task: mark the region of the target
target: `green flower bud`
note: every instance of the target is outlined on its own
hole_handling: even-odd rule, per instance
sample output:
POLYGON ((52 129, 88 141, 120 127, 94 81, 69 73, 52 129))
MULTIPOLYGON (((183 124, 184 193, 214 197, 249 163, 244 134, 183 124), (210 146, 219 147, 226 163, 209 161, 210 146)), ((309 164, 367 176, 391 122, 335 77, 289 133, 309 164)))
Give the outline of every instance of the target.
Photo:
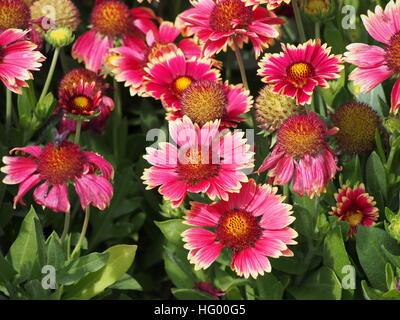
POLYGON ((57 28, 48 30, 45 36, 46 41, 55 47, 62 47, 67 46, 73 42, 75 38, 75 37, 72 30, 68 27, 59 27, 57 28))
POLYGON ((335 2, 331 0, 305 0, 302 9, 303 7, 303 12, 315 22, 319 21, 326 20, 331 17, 334 12, 335 6, 335 2))
POLYGON ((400 215, 398 214, 392 219, 391 220, 389 224, 386 224, 387 230, 390 236, 400 242, 400 215))

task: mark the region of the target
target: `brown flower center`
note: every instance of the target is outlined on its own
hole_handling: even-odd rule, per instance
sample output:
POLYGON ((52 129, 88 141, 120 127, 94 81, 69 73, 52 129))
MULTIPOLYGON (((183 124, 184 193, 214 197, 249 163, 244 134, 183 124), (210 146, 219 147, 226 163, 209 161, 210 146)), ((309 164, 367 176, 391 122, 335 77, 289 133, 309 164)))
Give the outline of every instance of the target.
POLYGON ((305 85, 306 84, 308 79, 314 75, 314 69, 312 65, 306 62, 298 62, 291 65, 287 68, 287 76, 290 81, 297 87, 301 87, 305 85))
POLYGON ((245 28, 251 24, 253 17, 253 12, 251 7, 246 7, 244 3, 240 0, 220 0, 215 6, 210 16, 210 25, 213 30, 220 32, 226 32, 231 31, 235 29, 241 28, 245 28))
POLYGON ((391 70, 396 73, 400 73, 400 32, 399 32, 392 36, 392 37, 389 44, 385 49, 386 53, 385 57, 386 59, 386 63, 391 70))

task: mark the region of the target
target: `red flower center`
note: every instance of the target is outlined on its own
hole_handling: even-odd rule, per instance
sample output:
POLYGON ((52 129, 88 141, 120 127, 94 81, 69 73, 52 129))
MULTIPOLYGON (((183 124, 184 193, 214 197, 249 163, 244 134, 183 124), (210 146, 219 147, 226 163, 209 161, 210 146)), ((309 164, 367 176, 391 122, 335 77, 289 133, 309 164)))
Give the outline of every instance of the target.
POLYGON ((105 1, 96 6, 93 10, 91 16, 91 23, 94 29, 100 33, 104 35, 111 36, 121 36, 129 31, 129 26, 131 15, 128 7, 123 3, 119 1, 105 1))
POLYGON ((311 118, 311 115, 298 115, 300 116, 295 116, 286 120, 279 130, 278 135, 278 144, 285 150, 287 154, 296 157, 302 157, 306 155, 314 155, 321 151, 325 144, 325 131, 322 122, 318 119, 311 118))
POLYGON ((202 126, 207 122, 216 120, 222 118, 223 114, 225 113, 228 101, 223 86, 215 82, 206 80, 202 80, 193 83, 183 92, 180 100, 183 113, 189 117, 194 122, 202 126))
POLYGON ((30 11, 28 5, 22 0, 2 0, 0 3, 0 31, 12 28, 21 29, 27 29, 29 26, 29 21, 31 18, 30 11))
POLYGON ((201 145, 200 147, 187 150, 184 156, 180 160, 177 170, 178 173, 182 179, 187 181, 189 185, 194 185, 202 181, 207 180, 218 175, 220 167, 219 164, 213 164, 212 159, 211 150, 203 154, 201 145))
POLYGON ((253 245, 262 235, 262 229, 257 218, 248 212, 240 210, 234 210, 225 213, 220 217, 216 231, 218 240, 225 246, 234 251, 240 251, 253 245))
POLYGON ((67 141, 65 141, 58 147, 52 143, 45 146, 38 160, 38 170, 44 179, 48 181, 51 184, 61 184, 71 180, 82 175, 84 168, 84 164, 86 161, 85 153, 76 145, 67 141))
POLYGON ((210 27, 214 30, 220 32, 227 32, 231 31, 235 29, 242 29, 248 27, 252 22, 253 16, 253 12, 251 7, 246 7, 244 3, 240 0, 220 0, 215 6, 211 13, 210 18, 210 27))
POLYGON ((290 81, 297 87, 302 87, 307 83, 308 79, 312 77, 314 74, 314 69, 312 65, 306 62, 298 62, 291 65, 287 68, 287 76, 290 81))
POLYGON ((396 73, 400 73, 400 32, 399 32, 392 36, 390 43, 385 49, 386 53, 385 58, 386 56, 386 63, 390 69, 391 69, 396 73))

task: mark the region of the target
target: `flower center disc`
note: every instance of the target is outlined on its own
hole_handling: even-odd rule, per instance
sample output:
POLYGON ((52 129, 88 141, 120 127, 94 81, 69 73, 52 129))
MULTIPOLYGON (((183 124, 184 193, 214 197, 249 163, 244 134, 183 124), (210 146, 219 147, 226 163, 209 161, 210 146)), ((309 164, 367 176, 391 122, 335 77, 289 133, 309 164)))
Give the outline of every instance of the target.
POLYGON ((91 83, 96 82, 95 91, 102 90, 104 86, 104 85, 95 72, 89 70, 84 68, 77 68, 68 72, 63 78, 60 83, 59 90, 59 95, 61 95, 61 92, 65 90, 69 90, 71 92, 73 88, 74 84, 79 84, 83 79, 83 82, 91 83))
POLYGON ((184 90, 185 90, 190 86, 193 81, 192 78, 185 76, 181 76, 177 78, 176 78, 172 86, 172 90, 176 95, 180 96, 184 90))
POLYGON ((192 83, 183 93, 180 100, 183 113, 189 117, 194 122, 202 126, 207 122, 219 119, 224 115, 228 103, 226 94, 222 85, 208 80, 203 80, 192 83))
POLYGON ((220 0, 215 6, 210 16, 210 25, 213 30, 220 32, 228 32, 238 28, 245 28, 251 24, 253 17, 253 12, 251 7, 246 7, 244 3, 240 0, 220 0))
POLYGON ((234 251, 239 251, 253 245, 255 241, 259 239, 262 233, 262 229, 257 220, 252 214, 245 211, 237 210, 233 210, 222 215, 218 223, 216 233, 219 240, 223 245, 228 247, 234 251))
POLYGON ((85 156, 78 146, 70 142, 64 141, 58 149, 53 143, 51 143, 45 146, 38 161, 38 170, 46 181, 47 180, 52 184, 61 184, 80 176, 82 173, 84 168, 83 164, 85 161, 85 156))
POLYGON ((400 73, 400 32, 398 32, 391 38, 390 43, 385 49, 386 53, 386 62, 389 68, 393 70, 396 73, 400 73))
POLYGON ((186 151, 184 159, 179 159, 181 160, 177 170, 182 179, 188 181, 189 185, 194 185, 202 181, 207 180, 213 177, 218 175, 219 171, 219 164, 212 164, 212 158, 211 154, 205 155, 201 153, 201 146, 199 146, 198 150, 194 149, 190 149, 186 151))
POLYGON ((288 119, 279 130, 278 135, 278 143, 287 153, 295 157, 302 157, 306 155, 316 155, 323 147, 325 142, 321 126, 306 115, 299 115, 288 119))
POLYGON ((307 82, 308 79, 313 76, 314 72, 314 70, 313 66, 308 63, 304 62, 299 62, 293 64, 287 68, 287 75, 289 79, 296 87, 300 87, 304 86, 307 82))
POLYGON ((28 7, 23 0, 2 0, 0 3, 0 31, 7 29, 13 28, 22 29, 27 29, 29 25, 30 15, 30 11, 28 7))
POLYGON ((106 1, 101 3, 94 8, 91 15, 91 22, 95 30, 104 35, 111 36, 119 36, 125 34, 129 29, 130 12, 128 7, 123 3, 119 1, 114 1, 106 1))
POLYGON ((351 227, 354 227, 361 223, 363 218, 363 215, 361 211, 358 210, 354 212, 350 212, 346 215, 345 220, 349 223, 351 227))

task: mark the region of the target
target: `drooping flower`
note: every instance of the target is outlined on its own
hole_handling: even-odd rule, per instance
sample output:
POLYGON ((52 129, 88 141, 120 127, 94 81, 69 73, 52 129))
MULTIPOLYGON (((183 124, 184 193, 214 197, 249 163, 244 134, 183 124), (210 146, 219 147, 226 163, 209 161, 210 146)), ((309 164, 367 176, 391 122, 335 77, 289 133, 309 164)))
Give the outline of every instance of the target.
POLYGON ((331 117, 334 126, 338 128, 339 130, 336 136, 340 150, 343 152, 352 153, 361 153, 371 151, 375 145, 375 131, 379 128, 380 122, 379 118, 375 110, 372 109, 369 105, 359 102, 350 102, 338 108, 331 117))
POLYGON ((263 4, 267 4, 267 6, 268 10, 272 10, 278 7, 283 3, 289 4, 291 0, 242 0, 246 5, 247 6, 255 6, 263 4))
POLYGON ((226 293, 222 290, 214 287, 211 283, 207 282, 196 282, 195 285, 194 289, 199 291, 204 292, 217 299, 221 296, 224 296, 226 293))
POLYGON ((296 105, 295 100, 292 98, 287 96, 274 93, 271 87, 267 85, 260 91, 259 95, 256 100, 255 106, 256 112, 256 120, 259 127, 264 130, 271 132, 273 132, 280 128, 284 121, 292 116, 300 114, 305 113, 305 107, 296 105))
POLYGON ((336 156, 328 145, 326 139, 327 135, 333 134, 337 131, 337 127, 328 131, 324 123, 318 117, 315 113, 311 112, 310 114, 304 115, 296 115, 286 120, 278 131, 277 142, 270 156, 265 159, 257 172, 262 172, 270 168, 268 175, 271 179, 272 183, 278 185, 284 185, 288 183, 293 179, 293 190, 302 196, 307 193, 311 198, 315 194, 319 195, 321 192, 325 192, 326 185, 335 175, 338 169, 336 156))
POLYGON ((208 268, 217 258, 223 248, 229 248, 233 253, 231 267, 239 275, 247 278, 251 275, 254 278, 267 272, 271 272, 271 266, 268 257, 278 258, 282 256, 293 256, 292 252, 287 245, 297 244, 293 239, 297 237, 296 231, 288 227, 295 219, 292 215, 291 205, 283 203, 284 197, 276 194, 278 188, 273 188, 269 185, 257 185, 253 179, 243 185, 240 193, 230 195, 229 200, 216 202, 209 205, 193 202, 190 210, 185 218, 185 224, 196 227, 187 230, 182 233, 185 248, 189 250, 188 258, 191 263, 195 264, 195 270, 208 268))
POLYGON ((194 82, 201 80, 215 81, 220 80, 220 74, 219 70, 212 68, 212 62, 208 59, 199 59, 195 58, 187 59, 182 51, 178 50, 177 52, 171 53, 164 56, 149 63, 145 70, 147 74, 145 87, 148 94, 157 99, 161 99, 165 107, 179 109, 180 107, 180 99, 183 92, 194 82))
POLYGON ((77 39, 72 49, 72 56, 79 61, 84 61, 86 68, 96 72, 100 69, 110 49, 115 47, 115 42, 122 41, 122 45, 128 38, 135 36, 139 36, 143 37, 146 32, 157 27, 150 19, 157 19, 153 12, 147 8, 141 8, 129 9, 126 4, 118 0, 103 0, 96 3, 91 13, 90 20, 92 26, 91 30, 86 32, 77 39))
POLYGON ((311 40, 296 47, 289 44, 282 44, 283 52, 272 54, 267 52, 259 64, 258 75, 263 76, 262 81, 273 87, 273 91, 280 94, 284 94, 288 96, 296 99, 296 104, 310 104, 314 88, 318 86, 325 88, 329 87, 327 80, 331 80, 339 78, 339 73, 343 68, 341 55, 330 55, 331 48, 327 48, 326 44, 321 45, 320 39, 316 40, 311 40))
POLYGON ((185 11, 180 15, 178 20, 182 20, 187 27, 204 43, 204 55, 209 56, 226 49, 228 45, 235 49, 234 41, 241 48, 249 39, 252 43, 257 58, 264 48, 267 48, 271 40, 276 38, 280 35, 276 26, 286 22, 285 20, 276 17, 273 13, 262 7, 258 7, 254 9, 246 6, 242 0, 193 0, 191 2, 194 7, 185 11))
POLYGON ((181 118, 185 115, 189 117, 194 122, 201 126, 210 121, 221 119, 221 125, 223 128, 230 127, 235 127, 237 123, 246 119, 240 116, 249 111, 253 104, 253 101, 249 91, 244 89, 243 85, 230 85, 227 81, 223 84, 214 81, 206 80, 199 80, 189 85, 189 87, 182 92, 179 103, 179 108, 175 111, 171 111, 167 116, 167 120, 173 120, 181 118))
POLYGON ((374 225, 378 217, 378 208, 374 206, 377 204, 373 201, 373 197, 366 193, 364 184, 361 184, 352 188, 344 185, 335 196, 336 202, 336 207, 332 207, 333 211, 329 213, 336 216, 340 219, 338 220, 348 222, 350 227, 349 232, 350 237, 357 232, 357 225, 370 226, 374 225))
POLYGON ((344 54, 347 62, 357 66, 349 75, 349 79, 354 81, 355 85, 360 86, 360 91, 364 93, 371 90, 391 76, 400 74, 400 26, 398 22, 398 17, 400 14, 400 0, 390 0, 383 11, 381 6, 375 6, 375 12, 368 11, 368 15, 361 15, 361 18, 367 31, 375 40, 384 44, 384 48, 378 46, 359 43, 354 43, 347 46, 348 51, 344 54))
POLYGON ((250 145, 246 144, 243 131, 232 133, 227 130, 219 132, 220 121, 206 123, 202 128, 192 122, 188 117, 184 115, 183 119, 169 122, 169 131, 171 137, 178 147, 170 143, 160 143, 160 149, 147 148, 147 153, 144 157, 153 167, 144 170, 142 178, 148 190, 161 185, 159 192, 166 198, 172 201, 173 206, 178 206, 182 204, 188 192, 195 193, 205 192, 212 200, 218 197, 227 201, 231 192, 239 192, 243 182, 248 181, 245 171, 253 168, 253 157, 254 153, 250 151, 250 145))
POLYGON ((124 46, 112 50, 117 55, 111 62, 116 81, 125 82, 125 86, 130 86, 131 95, 137 94, 142 95, 146 94, 144 83, 146 73, 144 69, 151 62, 155 59, 161 58, 165 54, 176 52, 180 48, 187 59, 193 57, 200 58, 201 54, 201 47, 196 44, 192 39, 182 39, 176 45, 175 42, 182 30, 170 22, 165 21, 161 23, 159 28, 153 30, 149 30, 145 39, 135 38, 131 38, 125 42, 124 46))
POLYGON ((73 183, 83 209, 91 205, 103 210, 108 206, 113 194, 113 188, 109 181, 113 174, 113 167, 100 156, 94 153, 82 151, 79 146, 67 141, 60 143, 49 143, 45 147, 33 146, 12 149, 10 154, 28 154, 28 157, 20 156, 3 156, 3 161, 6 165, 0 170, 7 175, 2 182, 6 184, 19 184, 19 190, 14 199, 14 209, 18 203, 24 204, 22 199, 31 189, 35 188, 33 195, 35 202, 56 212, 70 212, 70 203, 68 199, 68 185, 73 183), (40 182, 44 182, 37 186, 40 182))
POLYGON ((0 79, 8 89, 16 93, 21 94, 22 92, 21 88, 29 86, 26 81, 34 78, 30 71, 38 71, 42 64, 40 63, 46 59, 40 52, 35 50, 38 47, 33 43, 24 39, 29 31, 24 31, 16 29, 8 29, 0 33, 0 79))
POLYGON ((396 81, 396 82, 392 90, 391 97, 391 107, 390 112, 395 115, 397 114, 400 107, 400 81, 396 81))

